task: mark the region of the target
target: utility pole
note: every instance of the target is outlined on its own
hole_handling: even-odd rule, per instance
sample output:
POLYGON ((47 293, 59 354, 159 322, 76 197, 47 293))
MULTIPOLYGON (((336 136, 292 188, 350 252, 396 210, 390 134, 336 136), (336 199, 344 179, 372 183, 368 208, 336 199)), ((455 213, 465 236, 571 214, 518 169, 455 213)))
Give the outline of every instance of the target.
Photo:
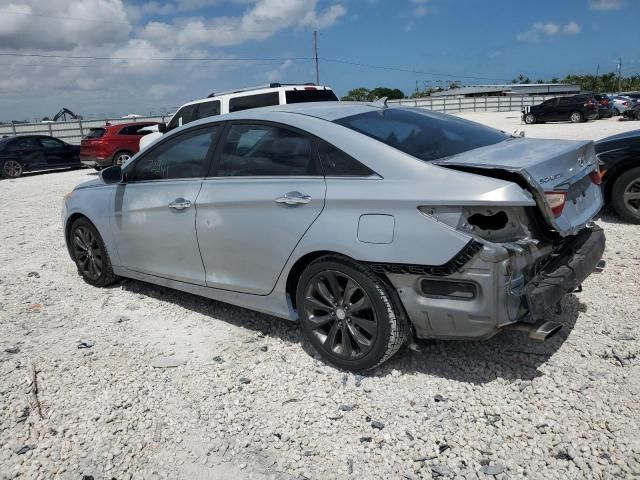
POLYGON ((617 66, 618 74, 618 95, 620 95, 621 91, 621 74, 622 62, 621 57, 619 57, 619 61, 617 66))
POLYGON ((316 80, 316 85, 320 85, 319 67, 318 50, 318 46, 317 31, 314 31, 314 46, 315 58, 316 80))
POLYGON ((597 91, 597 84, 599 73, 599 64, 597 64, 597 66, 595 78, 593 89, 595 91, 597 91))

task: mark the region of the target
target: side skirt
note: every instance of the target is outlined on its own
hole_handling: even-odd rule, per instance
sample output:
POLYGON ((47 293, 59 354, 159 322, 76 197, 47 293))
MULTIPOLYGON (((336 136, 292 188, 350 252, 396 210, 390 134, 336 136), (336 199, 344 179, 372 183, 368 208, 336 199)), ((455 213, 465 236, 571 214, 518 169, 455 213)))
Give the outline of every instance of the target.
POLYGON ((296 320, 288 306, 285 294, 281 295, 282 300, 279 301, 277 291, 272 292, 272 294, 264 296, 227 291, 188 283, 148 274, 138 272, 121 267, 113 266, 114 273, 120 276, 141 281, 177 290, 211 299, 266 314, 293 321, 296 320))

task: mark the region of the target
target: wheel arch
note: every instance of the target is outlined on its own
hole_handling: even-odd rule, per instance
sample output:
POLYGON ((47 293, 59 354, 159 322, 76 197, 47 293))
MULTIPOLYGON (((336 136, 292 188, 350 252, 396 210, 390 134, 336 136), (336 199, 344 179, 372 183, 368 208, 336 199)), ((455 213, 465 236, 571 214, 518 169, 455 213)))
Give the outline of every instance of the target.
POLYGON ((96 225, 88 216, 81 212, 74 212, 67 218, 65 224, 64 235, 65 241, 69 255, 72 256, 71 246, 70 241, 71 229, 73 225, 78 219, 83 218, 87 220, 98 232, 102 237, 102 234, 96 225))
POLYGON ((314 251, 306 254, 297 259, 288 272, 285 287, 285 291, 291 302, 292 307, 296 309, 296 292, 298 283, 303 271, 307 268, 307 266, 320 257, 328 255, 337 255, 352 258, 341 253, 329 250, 320 250, 318 251, 314 251))

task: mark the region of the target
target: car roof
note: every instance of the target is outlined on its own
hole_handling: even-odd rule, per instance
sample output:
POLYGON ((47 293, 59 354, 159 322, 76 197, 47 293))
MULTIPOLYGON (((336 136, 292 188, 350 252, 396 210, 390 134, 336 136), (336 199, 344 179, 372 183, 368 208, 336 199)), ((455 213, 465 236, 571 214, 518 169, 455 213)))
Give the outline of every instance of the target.
POLYGON ((325 102, 314 102, 276 105, 244 110, 226 114, 219 116, 220 120, 226 120, 252 118, 260 116, 265 113, 272 112, 280 112, 310 116, 329 121, 333 121, 342 118, 372 111, 376 111, 386 108, 382 106, 370 103, 358 102, 330 101, 325 102))
POLYGON ((307 88, 312 88, 316 91, 333 91, 330 87, 322 85, 313 85, 313 86, 301 84, 291 84, 287 85, 282 85, 275 87, 266 86, 262 88, 258 87, 221 92, 218 94, 212 94, 206 98, 194 100, 183 104, 180 108, 187 106, 219 100, 226 98, 232 98, 263 94, 267 93, 278 92, 282 90, 286 91, 303 90, 307 88))

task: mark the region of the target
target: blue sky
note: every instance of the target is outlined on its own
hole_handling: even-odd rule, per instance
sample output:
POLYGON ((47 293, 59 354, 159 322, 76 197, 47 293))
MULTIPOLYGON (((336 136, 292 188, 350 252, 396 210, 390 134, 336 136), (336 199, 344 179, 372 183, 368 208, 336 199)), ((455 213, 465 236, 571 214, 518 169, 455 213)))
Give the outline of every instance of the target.
POLYGON ((640 74, 640 0, 539 0, 535 1, 467 0, 141 0, 126 2, 119 0, 0 0, 0 61, 4 74, 0 80, 0 119, 8 115, 30 117, 55 113, 60 106, 69 106, 86 114, 146 113, 172 109, 187 101, 205 96, 212 91, 277 81, 287 82, 314 81, 312 30, 319 30, 321 83, 330 85, 341 95, 354 86, 391 86, 410 94, 416 86, 443 85, 452 79, 467 84, 506 82, 521 73, 532 79, 562 77, 569 73, 595 73, 598 63, 601 73, 615 70, 618 56, 622 57, 624 75, 640 74), (224 58, 228 61, 183 61, 187 58, 224 58), (390 69, 352 65, 356 63, 390 69), (245 58, 266 60, 238 61, 245 58))

